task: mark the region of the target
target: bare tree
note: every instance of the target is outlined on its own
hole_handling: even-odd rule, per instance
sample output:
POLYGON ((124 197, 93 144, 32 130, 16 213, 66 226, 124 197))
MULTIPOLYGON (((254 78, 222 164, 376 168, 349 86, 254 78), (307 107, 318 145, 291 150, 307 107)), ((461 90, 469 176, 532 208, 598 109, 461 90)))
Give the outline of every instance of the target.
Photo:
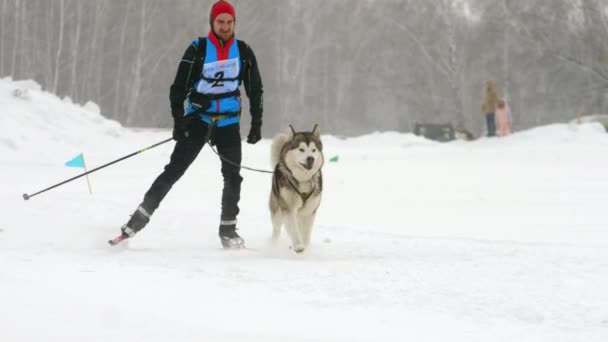
POLYGON ((61 56, 62 54, 64 33, 65 21, 64 17, 65 13, 65 0, 59 0, 59 26, 58 35, 59 33, 58 40, 56 50, 55 62, 53 82, 51 89, 52 93, 56 93, 59 85, 60 71, 60 65, 62 62, 61 56))
POLYGON ((0 16, 0 76, 5 74, 4 68, 5 52, 5 44, 4 44, 7 39, 5 36, 7 30, 5 26, 7 19, 4 14, 7 13, 8 5, 8 0, 2 0, 2 4, 0 10, 1 15, 0 16))
POLYGON ((54 42, 55 30, 54 19, 53 15, 55 6, 47 3, 43 8, 45 8, 47 13, 48 14, 44 16, 45 20, 44 34, 43 32, 44 39, 40 44, 44 44, 44 50, 41 48, 43 50, 44 58, 42 63, 44 68, 42 72, 44 76, 44 81, 43 85, 48 88, 53 84, 53 58, 52 58, 54 42))
POLYGON ((78 57, 81 49, 80 44, 82 25, 82 21, 84 1, 76 0, 76 15, 75 28, 71 50, 72 54, 71 59, 71 70, 70 93, 74 98, 78 99, 80 91, 79 92, 80 87, 78 85, 78 67, 80 61, 78 57))
POLYGON ((124 63, 124 49, 127 35, 127 31, 129 19, 129 15, 131 8, 131 0, 126 0, 126 8, 122 12, 124 16, 121 26, 120 34, 119 49, 118 54, 117 73, 115 77, 114 93, 114 102, 113 111, 115 114, 120 112, 120 107, 119 107, 121 98, 123 73, 124 63))
POLYGON ((139 27, 137 39, 137 49, 134 58, 135 57, 132 74, 132 82, 129 88, 129 98, 127 114, 127 122, 132 123, 132 119, 135 114, 137 109, 140 105, 143 80, 143 75, 145 63, 144 61, 146 52, 145 48, 146 44, 146 35, 149 30, 148 24, 149 6, 149 2, 145 0, 142 0, 139 6, 140 11, 139 16, 139 27))
POLYGON ((17 57, 19 50, 19 42, 22 38, 20 32, 20 21, 23 20, 20 14, 21 6, 21 0, 15 0, 15 7, 14 30, 14 41, 12 49, 12 55, 10 73, 12 75, 17 75, 17 57))

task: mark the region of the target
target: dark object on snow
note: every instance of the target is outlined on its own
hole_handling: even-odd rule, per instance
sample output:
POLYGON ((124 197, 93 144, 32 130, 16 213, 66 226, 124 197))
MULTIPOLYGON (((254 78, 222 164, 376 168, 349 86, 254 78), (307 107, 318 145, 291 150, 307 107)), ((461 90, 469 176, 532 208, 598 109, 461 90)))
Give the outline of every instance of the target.
POLYGON ((444 142, 450 141, 455 139, 455 130, 451 124, 422 124, 416 123, 415 125, 414 134, 416 135, 425 137, 425 138, 437 141, 444 142))
POLYGON ((455 138, 459 140, 461 140, 470 141, 475 140, 475 136, 469 131, 465 129, 456 129, 455 132, 455 138))
POLYGON ((588 123, 599 123, 603 125, 605 130, 608 132, 608 114, 594 114, 592 115, 579 115, 576 120, 575 118, 572 122, 573 123, 579 124, 588 123))

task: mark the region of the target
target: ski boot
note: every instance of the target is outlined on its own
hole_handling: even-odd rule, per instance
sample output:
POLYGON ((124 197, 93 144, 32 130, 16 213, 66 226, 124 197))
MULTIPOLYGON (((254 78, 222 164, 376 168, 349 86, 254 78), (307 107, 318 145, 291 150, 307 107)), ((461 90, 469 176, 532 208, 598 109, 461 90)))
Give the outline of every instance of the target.
POLYGON ((144 228, 149 221, 151 216, 151 214, 140 205, 132 215, 129 221, 121 227, 121 235, 107 242, 112 246, 114 246, 127 239, 132 237, 139 231, 144 228))
POLYGON ((244 240, 240 237, 236 231, 236 220, 231 221, 222 221, 219 228, 219 235, 221 243, 224 249, 238 249, 245 248, 244 244, 244 240))
POLYGON ((147 210, 140 205, 137 209, 132 215, 129 221, 121 227, 121 231, 123 236, 130 238, 134 236, 138 232, 146 226, 150 219, 151 215, 147 210))

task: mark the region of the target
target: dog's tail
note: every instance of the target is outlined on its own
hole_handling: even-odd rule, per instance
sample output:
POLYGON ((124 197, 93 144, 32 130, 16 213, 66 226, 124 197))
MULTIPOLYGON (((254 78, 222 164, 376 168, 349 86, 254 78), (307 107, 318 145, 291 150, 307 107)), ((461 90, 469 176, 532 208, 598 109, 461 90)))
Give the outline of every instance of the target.
POLYGON ((284 145, 288 142, 290 138, 289 134, 284 132, 279 132, 274 138, 271 147, 271 166, 273 169, 276 167, 280 160, 281 155, 281 151, 284 145))

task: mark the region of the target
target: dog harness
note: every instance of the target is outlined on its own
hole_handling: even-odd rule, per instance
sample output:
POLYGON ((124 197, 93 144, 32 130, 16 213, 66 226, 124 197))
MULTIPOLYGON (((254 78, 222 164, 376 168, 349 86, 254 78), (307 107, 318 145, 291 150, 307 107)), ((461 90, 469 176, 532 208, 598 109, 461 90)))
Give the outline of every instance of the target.
POLYGON ((298 194, 301 198, 303 203, 302 206, 304 206, 306 202, 312 195, 315 192, 316 188, 316 183, 313 187, 311 191, 307 194, 301 192, 296 185, 292 183, 291 177, 287 177, 289 183, 298 194))

